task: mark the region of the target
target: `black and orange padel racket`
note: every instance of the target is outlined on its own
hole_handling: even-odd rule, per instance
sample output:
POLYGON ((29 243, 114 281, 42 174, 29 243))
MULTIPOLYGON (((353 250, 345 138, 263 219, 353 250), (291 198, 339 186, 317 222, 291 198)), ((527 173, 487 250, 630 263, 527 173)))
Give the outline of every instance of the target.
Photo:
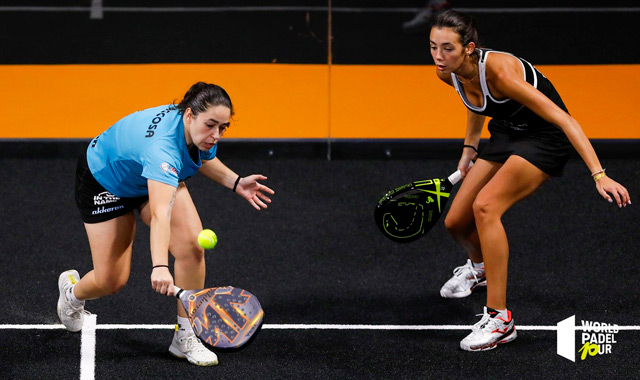
POLYGON ((251 293, 243 289, 230 286, 195 290, 183 290, 176 286, 174 290, 174 295, 179 298, 186 312, 194 332, 199 338, 203 342, 214 348, 238 348, 246 344, 261 327, 264 313, 258 299, 251 293))

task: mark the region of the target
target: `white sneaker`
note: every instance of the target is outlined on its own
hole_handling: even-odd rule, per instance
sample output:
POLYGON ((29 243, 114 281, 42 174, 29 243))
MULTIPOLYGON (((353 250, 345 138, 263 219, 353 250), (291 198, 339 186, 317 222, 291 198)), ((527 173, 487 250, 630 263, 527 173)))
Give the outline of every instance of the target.
POLYGON ((460 348, 467 351, 482 351, 494 349, 499 344, 507 343, 513 341, 517 336, 516 328, 510 311, 507 310, 507 318, 498 317, 499 312, 485 306, 481 320, 472 327, 472 332, 460 342, 460 348))
POLYGON ((186 358, 191 363, 200 366, 211 366, 219 364, 216 354, 207 349, 204 345, 193 333, 184 335, 179 338, 177 331, 174 335, 169 351, 173 355, 179 358, 186 358))
POLYGON ((470 259, 468 259, 465 265, 455 268, 453 272, 453 277, 446 282, 442 287, 439 294, 444 298, 461 298, 469 296, 475 287, 480 286, 486 286, 486 280, 484 267, 480 269, 475 269, 470 259))
POLYGON ((91 314, 84 310, 84 301, 82 301, 82 305, 78 307, 74 307, 66 297, 66 293, 70 287, 78 282, 80 278, 79 273, 75 270, 67 270, 60 275, 58 281, 59 293, 59 297, 57 305, 57 313, 60 320, 67 330, 71 332, 77 332, 81 330, 84 322, 84 314, 91 314))

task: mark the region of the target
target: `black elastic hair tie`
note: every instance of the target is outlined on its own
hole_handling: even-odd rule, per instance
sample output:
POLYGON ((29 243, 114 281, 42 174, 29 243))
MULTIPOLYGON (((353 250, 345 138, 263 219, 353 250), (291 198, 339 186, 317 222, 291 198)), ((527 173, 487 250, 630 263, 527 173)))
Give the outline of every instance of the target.
POLYGON ((242 177, 240 176, 239 175, 235 182, 232 190, 234 192, 236 192, 236 189, 242 177))
POLYGON ((463 148, 469 148, 473 149, 477 154, 478 152, 477 148, 471 145, 463 145, 463 148))

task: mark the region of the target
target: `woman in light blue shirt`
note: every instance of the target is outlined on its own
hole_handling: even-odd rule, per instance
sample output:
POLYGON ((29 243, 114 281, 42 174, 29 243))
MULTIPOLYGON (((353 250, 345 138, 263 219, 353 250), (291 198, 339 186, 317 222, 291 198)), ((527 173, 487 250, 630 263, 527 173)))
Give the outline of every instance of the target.
MULTIPOLYGON (((81 331, 83 322, 85 301, 117 293, 126 283, 130 273, 132 246, 136 228, 134 210, 138 210, 141 218, 150 228, 150 245, 152 262, 151 285, 158 293, 172 295, 174 279, 169 270, 169 251, 174 257, 175 284, 184 289, 199 289, 205 286, 205 270, 204 251, 197 242, 197 237, 202 228, 201 220, 184 181, 199 171, 213 180, 239 194, 258 210, 266 208, 271 201, 267 194, 274 194, 273 190, 258 182, 268 179, 260 174, 241 177, 221 162, 217 156, 217 144, 229 125, 234 112, 230 98, 224 89, 216 85, 199 82, 191 87, 178 105, 171 104, 140 111, 126 116, 93 140, 79 161, 76 176, 76 202, 80 210, 91 247, 94 269, 81 278, 76 270, 65 271, 59 278, 58 316, 69 331, 81 331)), ((198 365, 214 365, 218 362, 215 354, 206 349, 194 335, 182 306, 178 303, 178 324, 169 352, 198 365)))

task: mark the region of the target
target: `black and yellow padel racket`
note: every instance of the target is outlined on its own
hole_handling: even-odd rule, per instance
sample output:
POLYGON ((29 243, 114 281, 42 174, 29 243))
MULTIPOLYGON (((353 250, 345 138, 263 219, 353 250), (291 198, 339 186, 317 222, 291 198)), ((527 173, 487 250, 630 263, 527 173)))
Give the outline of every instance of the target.
POLYGON ((438 178, 415 181, 389 191, 380 199, 376 205, 374 213, 375 222, 384 236, 396 242, 405 243, 412 242, 420 238, 433 227, 440 217, 450 197, 453 186, 461 180, 461 172, 458 170, 442 180, 438 178))

